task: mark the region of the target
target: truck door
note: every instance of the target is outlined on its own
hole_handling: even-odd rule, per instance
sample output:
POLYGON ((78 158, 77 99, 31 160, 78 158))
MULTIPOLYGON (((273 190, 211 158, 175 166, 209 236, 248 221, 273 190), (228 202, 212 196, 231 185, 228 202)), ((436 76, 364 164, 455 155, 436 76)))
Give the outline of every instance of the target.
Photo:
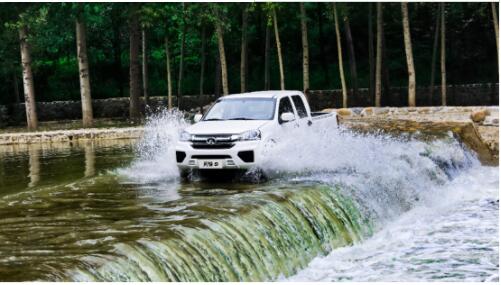
POLYGON ((298 95, 295 95, 291 96, 293 103, 294 104, 298 119, 298 123, 301 127, 305 127, 311 125, 312 123, 310 116, 308 116, 308 112, 304 103, 303 99, 298 95))
POLYGON ((279 102, 278 111, 278 123, 283 126, 288 126, 296 124, 297 118, 294 111, 292 104, 288 96, 284 96, 286 97, 281 98, 279 102), (285 113, 290 113, 294 115, 294 120, 286 122, 281 119, 281 115, 285 113))

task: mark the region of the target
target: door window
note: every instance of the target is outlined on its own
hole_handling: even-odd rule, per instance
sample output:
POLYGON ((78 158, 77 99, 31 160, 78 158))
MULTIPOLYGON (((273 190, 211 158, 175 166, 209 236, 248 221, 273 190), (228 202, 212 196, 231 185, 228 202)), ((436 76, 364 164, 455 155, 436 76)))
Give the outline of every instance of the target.
POLYGON ((303 118, 308 116, 306 108, 302 99, 299 95, 294 95, 296 96, 292 96, 292 99, 296 108, 299 118, 303 118))
POLYGON ((289 112, 293 114, 294 114, 293 108, 289 98, 288 97, 284 97, 280 100, 279 105, 278 119, 280 124, 284 123, 283 122, 281 119, 281 115, 284 113, 288 113, 289 112))

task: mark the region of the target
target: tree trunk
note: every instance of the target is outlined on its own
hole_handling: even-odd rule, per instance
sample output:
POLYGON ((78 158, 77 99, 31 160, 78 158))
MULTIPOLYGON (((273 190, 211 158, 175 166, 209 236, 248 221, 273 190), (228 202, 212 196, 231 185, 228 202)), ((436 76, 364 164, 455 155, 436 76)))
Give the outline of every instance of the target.
POLYGON ((434 40, 432 54, 431 68, 430 77, 430 83, 428 100, 428 104, 432 106, 433 99, 435 75, 436 59, 437 54, 438 44, 440 25, 440 5, 439 3, 439 8, 436 17, 434 40))
POLYGON ((335 26, 336 37, 337 45, 338 57, 338 61, 340 76, 342 88, 343 100, 343 108, 347 108, 348 104, 347 89, 344 74, 342 51, 341 38, 339 28, 339 23, 337 14, 336 3, 333 3, 333 7, 335 26))
POLYGON ((244 6, 242 13, 242 25, 241 46, 241 52, 240 73, 240 84, 241 88, 240 88, 242 93, 246 92, 246 80, 247 74, 246 76, 247 56, 247 37, 248 15, 248 11, 247 6, 244 6))
POLYGON ((142 72, 143 90, 143 94, 146 110, 149 105, 148 82, 148 62, 147 43, 146 36, 147 34, 144 28, 142 30, 142 72))
POLYGON ((442 106, 446 106, 447 102, 446 101, 446 65, 445 34, 445 4, 441 3, 441 36, 441 96, 442 106))
POLYGON ((12 80, 14 92, 15 100, 15 104, 18 105, 20 104, 20 96, 18 84, 18 80, 16 72, 13 72, 12 75, 12 80))
POLYGON ((358 78, 356 64, 356 60, 354 48, 353 41, 349 19, 346 15, 344 18, 346 40, 348 48, 349 59, 350 69, 352 88, 353 92, 352 97, 353 95, 353 99, 358 98, 358 78))
POLYGON ((280 38, 279 36, 278 23, 277 17, 275 9, 274 8, 272 12, 273 14, 273 20, 275 36, 277 50, 278 56, 279 66, 280 78, 280 82, 281 90, 285 90, 285 85, 284 70, 282 54, 280 38))
POLYGON ((201 58, 200 65, 200 73, 199 90, 200 95, 204 95, 204 78, 205 74, 206 56, 206 50, 205 52, 206 46, 206 30, 205 26, 202 27, 201 36, 201 49, 200 54, 201 58))
POLYGON ((115 14, 119 13, 114 8, 112 15, 111 20, 113 32, 113 37, 112 42, 114 61, 113 63, 114 75, 115 80, 117 83, 119 91, 119 96, 122 97, 124 96, 123 77, 122 65, 121 56, 122 52, 121 45, 121 41, 120 28, 123 24, 117 19, 119 16, 115 14))
POLYGON ((493 18, 493 25, 494 25, 496 44, 498 54, 499 52, 499 32, 498 21, 497 10, 495 2, 491 2, 491 7, 493 18))
POLYGON ((382 58, 382 40, 383 22, 383 18, 382 3, 378 1, 377 6, 377 21, 376 50, 376 57, 375 80, 375 107, 381 107, 381 80, 382 58))
POLYGON ((222 76, 221 68, 221 64, 219 50, 218 51, 215 55, 215 66, 214 89, 214 93, 216 97, 220 97, 221 95, 221 84, 222 80, 221 76, 222 76))
POLYGON ((381 73, 381 78, 382 94, 386 94, 386 96, 382 96, 381 101, 381 105, 390 105, 392 100, 391 95, 391 90, 388 65, 387 52, 384 26, 383 25, 381 32, 382 50, 381 73))
POLYGON ((178 77, 177 96, 177 103, 178 107, 180 106, 182 93, 182 86, 184 71, 184 52, 186 40, 186 26, 184 13, 185 9, 185 5, 183 1, 183 26, 181 38, 180 56, 179 71, 178 77))
POLYGON ((416 82, 415 81, 415 71, 413 58, 412 45, 410 31, 408 13, 408 7, 407 2, 402 2, 401 4, 404 39, 405 48, 409 79, 408 80, 408 106, 412 107, 416 106, 415 87, 416 82))
POLYGON ((218 22, 219 18, 216 22, 216 32, 218 41, 218 45, 221 69, 221 75, 223 91, 223 95, 228 95, 229 93, 228 87, 227 66, 225 52, 224 43, 223 32, 221 24, 218 22))
POLYGON ((265 45, 264 74, 264 90, 269 90, 270 88, 270 48, 271 34, 270 27, 267 23, 266 25, 265 38, 265 45))
POLYGON ((369 89, 368 100, 371 104, 373 102, 373 98, 375 98, 375 89, 374 91, 375 84, 374 79, 375 81, 375 73, 374 62, 375 64, 374 55, 374 44, 373 21, 373 3, 369 3, 368 30, 368 40, 369 62, 369 89))
POLYGON ((77 18, 76 23, 76 32, 77 54, 79 70, 80 87, 82 110, 82 117, 83 127, 91 127, 93 124, 93 114, 91 92, 89 69, 87 53, 86 42, 86 31, 85 24, 82 19, 77 18))
POLYGON ((167 35, 165 38, 165 47, 166 59, 167 79, 168 100, 168 109, 171 110, 173 106, 172 99, 172 91, 171 68, 170 61, 169 42, 167 35))
POLYGON ((23 25, 19 30, 19 34, 21 57, 22 68, 23 78, 23 86, 24 92, 26 113, 27 123, 28 130, 33 131, 37 129, 38 125, 37 113, 36 106, 35 96, 34 83, 31 65, 31 54, 29 42, 27 40, 27 28, 23 25))
POLYGON ((303 50, 303 90, 306 94, 306 91, 310 88, 309 77, 309 48, 308 44, 307 25, 307 18, 306 13, 303 2, 300 3, 301 23, 302 46, 303 50))
POLYGON ((323 25, 323 19, 322 14, 323 10, 321 5, 323 5, 323 3, 317 3, 317 7, 318 29, 318 43, 320 51, 320 58, 322 70, 324 74, 323 78, 324 80, 324 89, 328 89, 329 83, 330 81, 329 70, 327 66, 327 62, 325 50, 325 39, 323 25))
POLYGON ((129 69, 130 73, 130 107, 129 111, 130 119, 134 122, 138 122, 140 118, 139 99, 141 91, 140 88, 141 74, 141 70, 139 60, 140 41, 140 37, 139 24, 137 14, 137 10, 134 10, 131 14, 129 26, 130 54, 130 65, 129 69))

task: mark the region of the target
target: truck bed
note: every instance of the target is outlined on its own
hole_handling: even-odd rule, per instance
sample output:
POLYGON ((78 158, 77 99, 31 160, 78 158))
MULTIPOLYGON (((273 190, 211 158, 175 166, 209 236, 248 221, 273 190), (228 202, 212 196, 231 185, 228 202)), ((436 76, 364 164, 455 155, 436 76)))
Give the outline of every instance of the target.
POLYGON ((334 121, 334 123, 337 127, 338 123, 338 118, 336 112, 311 112, 311 118, 313 122, 320 122, 322 126, 323 125, 328 126, 330 121, 332 125, 331 117, 334 121))

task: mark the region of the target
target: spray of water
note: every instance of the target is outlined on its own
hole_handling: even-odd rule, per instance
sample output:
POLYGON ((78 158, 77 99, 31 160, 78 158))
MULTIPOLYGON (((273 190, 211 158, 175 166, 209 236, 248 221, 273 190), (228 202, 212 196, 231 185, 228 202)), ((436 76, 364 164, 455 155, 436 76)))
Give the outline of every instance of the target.
POLYGON ((190 125, 185 121, 183 113, 177 110, 164 110, 149 116, 145 124, 143 137, 137 145, 136 149, 137 157, 129 167, 119 169, 118 174, 139 183, 148 183, 171 182, 179 178, 179 173, 175 161, 175 152, 174 148, 178 138, 180 130, 190 125))
MULTIPOLYGON (((264 146, 257 155, 259 163, 258 169, 264 171, 265 175, 273 180, 296 181, 311 181, 334 186, 341 185, 346 194, 353 197, 373 220, 377 220, 380 224, 410 209, 414 203, 434 191, 438 186, 443 185, 463 169, 479 164, 473 153, 467 150, 451 133, 438 136, 424 136, 420 134, 395 136, 384 134, 358 134, 343 128, 335 128, 317 127, 314 123, 313 127, 284 129, 275 134, 274 139, 263 142, 264 146)), ((149 118, 146 123, 144 136, 137 146, 138 157, 129 168, 120 169, 119 173, 130 179, 144 183, 172 182, 179 179, 179 172, 176 166, 174 148, 178 138, 179 131, 189 125, 183 118, 183 114, 178 111, 163 111, 149 118)))
MULTIPOLYGON (((340 246, 358 243, 375 229, 379 231, 400 216, 434 197, 440 197, 441 193, 458 175, 479 164, 475 156, 450 134, 426 138, 409 135, 396 137, 383 134, 357 134, 345 129, 313 128, 283 130, 274 140, 264 141, 265 145, 257 155, 260 162, 259 168, 269 177, 270 196, 259 197, 253 205, 256 195, 269 195, 262 189, 254 193, 230 196, 234 203, 248 203, 252 210, 233 215, 201 220, 202 226, 196 228, 180 227, 175 230, 177 238, 158 241, 141 240, 133 244, 119 244, 116 248, 117 256, 111 262, 107 256, 91 260, 71 275, 78 280, 140 280, 223 281, 276 279, 280 274, 292 275, 314 256, 323 255, 340 246), (290 188, 285 193, 274 197, 282 187, 290 188)), ((174 148, 179 130, 187 125, 178 112, 164 112, 148 120, 144 138, 137 146, 138 157, 130 167, 120 170, 119 174, 143 183, 159 182, 175 183, 179 176, 175 163, 174 148)))

